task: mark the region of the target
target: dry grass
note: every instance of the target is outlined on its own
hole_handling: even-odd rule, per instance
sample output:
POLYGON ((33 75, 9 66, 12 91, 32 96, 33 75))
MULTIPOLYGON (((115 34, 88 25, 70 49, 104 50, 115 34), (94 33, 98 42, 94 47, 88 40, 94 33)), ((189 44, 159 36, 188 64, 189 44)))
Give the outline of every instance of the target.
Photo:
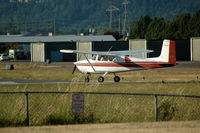
MULTIPOLYGON (((125 96, 103 95, 85 95, 85 113, 81 115, 76 115, 72 114, 71 109, 71 94, 29 94, 30 124, 33 125, 44 125, 86 123, 96 123, 129 122, 141 122, 154 121, 154 97, 148 96, 125 96)), ((192 83, 188 84, 139 84, 131 86, 133 84, 106 84, 104 85, 98 84, 76 85, 78 84, 60 85, 35 85, 13 86, 1 86, 1 91, 46 91, 48 88, 48 91, 79 91, 102 92, 125 92, 148 93, 188 94, 200 95, 198 83, 192 83)), ((200 104, 199 99, 191 98, 184 98, 162 97, 158 97, 158 103, 159 121, 179 120, 200 120, 200 104)), ((25 116, 24 95, 1 95, 0 100, 0 105, 2 109, 0 112, 0 117, 3 120, 7 120, 12 123, 5 123, 1 125, 8 126, 25 125, 25 116)), ((77 77, 73 79, 75 81, 79 79, 77 77)))
POLYGON ((0 128, 0 132, 5 133, 56 133, 54 132, 61 133, 87 133, 114 133, 128 133, 132 132, 137 133, 145 133, 143 132, 152 133, 167 133, 171 132, 178 133, 194 133, 199 132, 200 128, 200 122, 198 121, 192 121, 188 122, 160 122, 154 123, 131 123, 111 124, 91 124, 77 125, 57 126, 50 126, 36 127, 32 127, 26 128, 28 127, 12 128, 0 128))
MULTIPOLYGON (((122 96, 100 95, 85 95, 85 113, 78 116, 71 113, 71 95, 45 94, 32 94, 29 96, 30 108, 30 125, 37 125, 59 124, 88 123, 99 123, 122 122, 127 122, 154 121, 154 97, 134 96, 122 96)), ((0 85, 0 91, 76 91, 105 92, 121 92, 152 93, 183 94, 200 95, 199 79, 196 78, 200 73, 200 71, 192 71, 146 70, 144 71, 137 71, 122 73, 118 74, 122 77, 122 82, 117 84, 116 83, 110 84, 99 84, 96 80, 99 75, 93 75, 91 77, 93 84, 71 84, 65 85, 61 84, 49 85, 13 85, 9 86, 5 85, 0 85), (167 83, 161 83, 161 81, 165 81, 167 83), (176 83, 173 81, 182 81, 176 83)), ((170 120, 200 120, 200 104, 199 99, 180 98, 158 97, 158 102, 159 120, 163 121, 170 120)), ((37 66, 32 66, 33 68, 24 70, 20 69, 12 71, 8 71, 4 70, 0 71, 0 79, 32 79, 70 80, 75 82, 84 80, 85 75, 78 72, 77 71, 73 77, 70 70, 58 69, 53 70, 47 69, 48 70, 39 69, 41 65, 37 66)), ((0 96, 0 108, 1 106, 0 115, 1 121, 5 122, 1 125, 8 126, 25 125, 24 95, 17 95, 13 96, 9 95, 0 96)), ((108 82, 113 82, 113 75, 107 75, 105 81, 108 82)), ((23 68, 23 65, 19 67, 23 68)))

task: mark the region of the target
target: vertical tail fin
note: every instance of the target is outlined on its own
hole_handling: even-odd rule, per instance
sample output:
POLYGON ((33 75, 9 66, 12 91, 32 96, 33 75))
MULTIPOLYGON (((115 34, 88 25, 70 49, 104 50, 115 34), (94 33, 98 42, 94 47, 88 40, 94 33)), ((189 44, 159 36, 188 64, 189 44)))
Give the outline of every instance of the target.
POLYGON ((161 53, 159 57, 158 56, 159 61, 167 62, 168 64, 172 65, 176 65, 176 58, 175 45, 175 41, 169 40, 164 40, 163 43, 161 53))

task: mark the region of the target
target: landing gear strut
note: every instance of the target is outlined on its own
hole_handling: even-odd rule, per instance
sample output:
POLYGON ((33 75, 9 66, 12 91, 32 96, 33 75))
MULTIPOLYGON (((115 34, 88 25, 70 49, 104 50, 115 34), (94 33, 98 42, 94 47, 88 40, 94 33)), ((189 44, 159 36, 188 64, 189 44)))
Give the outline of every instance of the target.
POLYGON ((90 81, 89 77, 86 77, 85 80, 85 82, 89 82, 90 81))
POLYGON ((89 75, 90 77, 90 73, 87 73, 87 77, 85 78, 85 82, 87 82, 87 84, 90 80, 89 75))

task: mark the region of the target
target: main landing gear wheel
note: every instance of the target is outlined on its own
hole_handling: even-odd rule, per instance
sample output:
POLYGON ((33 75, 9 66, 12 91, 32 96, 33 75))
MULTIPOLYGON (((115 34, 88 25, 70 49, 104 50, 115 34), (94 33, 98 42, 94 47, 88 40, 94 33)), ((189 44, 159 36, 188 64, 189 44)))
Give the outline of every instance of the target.
POLYGON ((119 82, 120 81, 120 77, 119 76, 115 76, 114 79, 115 82, 119 82))
POLYGON ((104 81, 104 77, 100 76, 98 79, 99 84, 100 83, 103 83, 104 81))

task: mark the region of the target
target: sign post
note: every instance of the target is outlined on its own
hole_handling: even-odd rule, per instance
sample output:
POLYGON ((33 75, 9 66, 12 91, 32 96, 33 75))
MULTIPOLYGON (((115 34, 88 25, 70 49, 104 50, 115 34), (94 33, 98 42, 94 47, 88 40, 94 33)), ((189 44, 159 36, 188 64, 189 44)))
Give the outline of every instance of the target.
POLYGON ((72 113, 79 114, 83 113, 84 111, 84 95, 79 95, 76 94, 72 95, 72 113))

